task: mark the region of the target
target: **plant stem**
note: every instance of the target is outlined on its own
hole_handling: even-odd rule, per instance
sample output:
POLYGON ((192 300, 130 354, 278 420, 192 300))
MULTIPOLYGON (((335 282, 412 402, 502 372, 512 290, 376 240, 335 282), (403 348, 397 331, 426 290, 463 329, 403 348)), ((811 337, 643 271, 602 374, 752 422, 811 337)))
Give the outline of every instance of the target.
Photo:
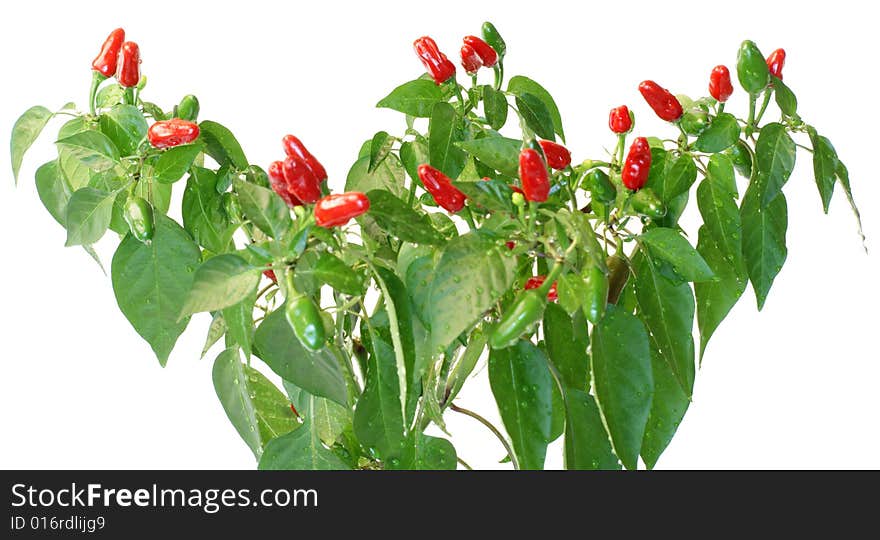
POLYGON ((97 71, 93 71, 93 76, 90 89, 89 100, 89 109, 92 116, 96 116, 96 97, 98 88, 102 82, 105 78, 101 73, 97 71))
POLYGON ((768 88, 765 92, 764 99, 761 107, 755 119, 755 125, 759 124, 768 106, 773 92, 772 88, 768 88))
POLYGON ((516 457, 507 441, 497 428, 487 420, 475 412, 459 407, 453 403, 448 407, 454 411, 469 416, 482 424, 490 430, 498 439, 508 454, 515 470, 519 470, 519 465, 516 457))
POLYGON ((473 470, 473 468, 466 462, 462 459, 462 458, 458 457, 457 458, 458 463, 462 465, 465 469, 469 470, 473 470))
POLYGON ((747 136, 751 135, 754 127, 755 121, 755 114, 757 95, 749 95, 749 111, 746 126, 746 134, 747 136))

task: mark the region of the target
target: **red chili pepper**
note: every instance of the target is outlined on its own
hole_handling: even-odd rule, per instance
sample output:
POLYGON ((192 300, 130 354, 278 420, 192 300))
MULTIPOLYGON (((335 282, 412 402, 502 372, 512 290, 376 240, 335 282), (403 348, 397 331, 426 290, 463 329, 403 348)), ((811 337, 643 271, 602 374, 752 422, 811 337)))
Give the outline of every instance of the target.
POLYGON ((139 48, 136 42, 129 41, 122 44, 118 61, 116 77, 120 85, 124 87, 133 87, 137 85, 140 79, 140 65, 139 48))
POLYGON ((486 42, 480 38, 475 36, 465 36, 463 40, 465 44, 473 48, 473 49, 479 57, 483 65, 487 67, 492 67, 497 63, 498 55, 496 51, 486 42))
POLYGON ((651 150, 646 138, 642 137, 638 137, 634 141, 630 148, 621 173, 621 180, 625 187, 634 191, 641 189, 647 181, 650 169, 651 161, 651 150))
POLYGON ((282 140, 285 153, 289 156, 298 158, 304 161, 319 182, 325 181, 328 177, 326 170, 316 158, 312 155, 301 141, 295 136, 288 134, 282 140))
POLYGON ((318 226, 327 228, 344 225, 351 219, 356 217, 368 211, 370 206, 370 201, 364 193, 358 192, 345 192, 347 193, 335 194, 326 196, 317 202, 314 210, 315 222, 318 226))
POLYGON ((465 44, 460 49, 462 65, 466 72, 471 75, 476 74, 482 65, 482 62, 472 46, 465 44))
POLYGON ((785 63, 786 53, 784 49, 780 48, 773 51, 767 58, 767 65, 770 73, 781 80, 783 78, 782 71, 785 63))
POLYGON ((609 127, 612 132, 619 134, 628 133, 632 128, 632 119, 628 108, 625 104, 612 109, 609 115, 609 127))
POLYGON ((425 36, 415 40, 413 45, 416 52, 426 69, 432 77, 438 86, 455 75, 455 65, 440 51, 432 38, 425 36))
POLYGON ((514 249, 516 244, 515 243, 514 241, 507 241, 506 243, 505 241, 505 245, 509 250, 513 250, 514 249))
POLYGON ((290 404, 290 408, 293 413, 298 417, 300 417, 300 416, 297 410, 293 404, 290 404))
POLYGON ((150 143, 153 147, 162 149, 190 143, 198 138, 200 131, 198 124, 177 118, 156 122, 149 128, 147 136, 150 143))
POLYGON ((562 170, 569 166, 571 162, 571 153, 563 146, 554 142, 546 140, 539 140, 538 142, 543 151, 549 166, 556 170, 562 170))
MULTIPOLYGON (((546 282, 546 276, 542 275, 530 277, 525 283, 524 288, 526 290, 536 289, 541 287, 546 282)), ((558 301, 557 283, 555 281, 551 286, 551 287, 547 295, 547 301, 558 301)))
POLYGON ((639 91, 657 115, 662 119, 666 121, 673 122, 677 120, 682 116, 683 112, 682 106, 675 96, 652 80, 646 80, 639 84, 639 91))
POLYGON ((548 198, 550 185, 549 180, 549 176, 545 162, 539 153, 535 149, 528 148, 521 151, 519 158, 519 174, 526 201, 543 202, 548 198))
POLYGON ((305 161, 297 157, 289 156, 283 163, 282 168, 288 191, 299 200, 308 204, 314 203, 320 199, 322 195, 319 185, 320 183, 305 161))
POLYGON ((268 168, 268 174, 270 181, 270 185, 275 192, 280 196, 289 207, 302 206, 302 202, 292 194, 288 188, 287 182, 283 170, 283 161, 273 161, 268 168))
POLYGON ((268 270, 263 271, 263 274, 273 282, 277 284, 277 279, 276 275, 273 270, 270 269, 268 270))
POLYGON ((112 77, 116 72, 119 53, 125 38, 125 33, 123 28, 117 28, 111 32, 105 41, 99 53, 92 63, 93 70, 97 71, 106 77, 112 77))
POLYGON ((464 207, 466 196, 451 184, 451 180, 447 176, 437 169, 427 164, 423 164, 418 167, 418 175, 420 180, 425 188, 432 196, 439 206, 451 213, 455 213, 459 211, 464 207))
POLYGON ((711 72, 709 85, 708 89, 711 96, 719 102, 726 102, 733 93, 733 87, 731 81, 730 73, 727 67, 723 65, 717 65, 711 72))

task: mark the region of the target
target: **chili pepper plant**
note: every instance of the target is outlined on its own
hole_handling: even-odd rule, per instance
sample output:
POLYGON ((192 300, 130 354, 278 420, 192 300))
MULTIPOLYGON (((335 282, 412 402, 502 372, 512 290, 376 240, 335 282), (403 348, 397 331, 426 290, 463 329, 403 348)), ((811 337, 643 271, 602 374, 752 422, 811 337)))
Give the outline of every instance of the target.
MULTIPOLYGON (((118 307, 163 365, 194 314, 211 316, 204 350, 223 342, 211 372, 219 403, 262 469, 438 469, 469 468, 446 428, 446 414, 463 414, 487 425, 487 440, 518 469, 542 469, 549 443, 562 436, 565 466, 573 470, 654 467, 689 407, 697 366, 714 332, 751 282, 760 311, 786 259, 787 201, 783 191, 799 153, 812 161, 816 186, 826 213, 837 184, 858 218, 847 170, 830 141, 802 119, 794 93, 783 81, 784 50, 765 56, 750 40, 741 44, 734 69, 740 88, 735 90, 727 66, 706 70, 709 95, 691 98, 646 80, 638 88, 645 101, 612 107, 608 125, 612 152, 575 158, 566 147, 561 113, 546 87, 523 75, 504 76, 505 43, 492 23, 484 23, 482 37, 466 36, 459 51, 465 77, 429 36, 415 40, 414 49, 427 72, 393 89, 377 106, 402 112, 401 125, 367 138, 345 178, 328 179, 317 148, 310 149, 296 136, 279 133, 278 160, 270 164, 252 164, 231 131, 212 119, 199 120, 199 100, 188 95, 170 109, 148 101, 138 48, 119 28, 110 35, 92 66, 94 76, 85 111, 70 104, 55 112, 41 106, 28 109, 14 126, 11 144, 13 171, 17 178, 24 154, 51 119, 64 119, 56 138, 57 157, 36 169, 36 190, 49 213, 67 232, 67 242, 98 258, 91 246, 109 233, 121 239, 109 267, 118 307), (458 406, 455 399, 472 374, 487 376, 504 426, 493 426, 478 413, 458 406), (640 131, 634 116, 652 111, 669 125, 655 137, 640 131), (678 222, 688 203, 696 205, 703 222, 697 231, 683 231, 678 222), (724 106, 735 91, 747 96, 748 111, 740 117, 724 106), (172 190, 183 190, 181 209, 170 209, 172 190), (284 382, 280 387, 266 376, 270 369, 284 382)), ((296 126, 297 134, 307 139, 308 126, 296 126)))

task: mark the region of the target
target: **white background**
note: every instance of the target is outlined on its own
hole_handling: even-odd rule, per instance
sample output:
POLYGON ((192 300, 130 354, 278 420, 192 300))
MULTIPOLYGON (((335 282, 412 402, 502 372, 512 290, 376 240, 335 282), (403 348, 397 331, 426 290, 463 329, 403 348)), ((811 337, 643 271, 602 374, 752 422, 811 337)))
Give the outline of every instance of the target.
MULTIPOLYGON (((35 103, 55 108, 70 100, 86 104, 91 61, 109 30, 121 25, 140 45, 148 87, 143 96, 169 109, 186 92, 200 96, 203 119, 218 119, 236 133, 251 161, 264 166, 281 154, 279 138, 288 131, 301 137, 329 170, 332 186, 339 189, 361 143, 379 129, 403 132, 402 115, 373 107, 395 85, 420 75, 422 67, 411 50, 412 39, 429 33, 453 59, 465 34, 478 34, 481 21, 492 18, 508 43, 507 74, 527 74, 549 88, 559 104, 574 159, 600 158, 613 141, 606 127, 608 108, 627 102, 636 113, 638 134, 675 134, 651 114, 635 89, 639 81, 652 77, 676 92, 703 96, 710 68, 721 62, 733 67, 739 41, 753 38, 766 54, 778 46, 788 50, 785 80, 798 95, 801 115, 831 139, 850 169, 854 191, 862 210, 869 246, 880 251, 880 207, 876 55, 880 51, 874 17, 853 3, 755 2, 526 2, 273 3, 151 2, 18 2, 6 5, 0 26, 3 82, 0 127, 6 134, 19 114, 35 103)), ((35 167, 49 158, 53 133, 47 133, 27 156, 18 189, 14 188, 7 153, 0 156, 0 229, 2 236, 2 373, 0 377, 0 468, 253 468, 253 458, 224 416, 210 382, 211 359, 198 360, 209 319, 196 316, 164 370, 117 309, 109 280, 80 248, 63 248, 64 232, 41 207, 31 178, 35 167)), ((823 216, 808 157, 800 153, 797 169, 786 189, 790 213, 788 261, 759 315, 750 289, 714 336, 697 379, 693 405, 658 468, 876 468, 880 466, 878 316, 877 255, 865 256, 842 192, 836 191, 829 216, 823 216)), ((478 423, 448 414, 458 453, 477 467, 494 467, 503 451, 478 423)), ((497 421, 484 370, 458 402, 497 421)), ((744 116, 745 96, 738 88, 727 109, 744 116)), ((116 241, 110 235, 98 247, 108 265, 116 241)), ((547 460, 551 468, 562 464, 556 445, 547 460)), ((693 207, 684 226, 695 233, 693 207)))

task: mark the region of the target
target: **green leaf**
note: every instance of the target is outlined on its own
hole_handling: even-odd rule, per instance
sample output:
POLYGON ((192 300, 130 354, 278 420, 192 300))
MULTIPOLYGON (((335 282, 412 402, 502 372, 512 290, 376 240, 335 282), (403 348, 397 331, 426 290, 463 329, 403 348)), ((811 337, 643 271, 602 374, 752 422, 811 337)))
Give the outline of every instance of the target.
POLYGON ((604 319, 593 327, 592 340, 592 370, 597 400, 609 431, 615 452, 628 470, 636 468, 654 391, 648 334, 641 320, 609 303, 604 319))
POLYGON ((134 187, 134 194, 143 198, 152 204, 155 210, 166 215, 170 208, 172 188, 171 184, 161 184, 149 182, 137 182, 134 187))
POLYGON ((381 163, 390 152, 393 144, 394 140, 386 131, 378 131, 371 140, 370 153, 370 161, 368 169, 369 172, 373 172, 377 166, 381 163))
POLYGON ((699 231, 698 250, 710 266, 718 279, 717 281, 698 283, 694 286, 697 304, 697 317, 700 334, 700 358, 702 359, 707 343, 714 332, 736 303, 747 287, 748 276, 742 256, 733 259, 709 232, 709 227, 703 226, 699 231))
POLYGON ((514 210, 511 197, 512 197, 513 191, 508 184, 500 180, 494 179, 488 180, 480 180, 472 182, 455 182, 454 186, 464 193, 471 202, 491 211, 508 213, 512 214, 514 210))
POLYGON ((661 357, 656 347, 651 347, 651 362, 654 385, 654 393, 640 453, 647 468, 652 469, 656 464, 659 457, 671 441, 690 404, 690 400, 688 396, 682 389, 668 365, 661 357))
POLYGON ((382 108, 388 108, 416 117, 422 117, 426 118, 431 116, 435 104, 444 101, 445 97, 440 87, 432 81, 423 79, 417 79, 403 84, 394 89, 390 94, 378 102, 377 107, 382 108))
POLYGON ((391 153, 373 172, 369 172, 369 157, 360 158, 351 168, 346 179, 345 190, 367 193, 375 189, 382 189, 389 192, 398 197, 403 197, 406 191, 405 184, 405 171, 399 159, 391 153))
POLYGON ((762 205, 763 183, 768 180, 760 174, 749 187, 745 194, 740 208, 743 232, 743 253, 749 277, 755 291, 758 309, 762 308, 775 278, 781 269, 787 257, 785 238, 788 220, 786 199, 781 193, 766 206, 762 205))
POLYGON ((555 140, 554 127, 549 110, 541 99, 534 95, 526 92, 516 94, 515 100, 517 108, 525 123, 541 138, 551 140, 555 140))
POLYGON ((580 310, 589 293, 588 287, 583 277, 574 273, 567 273, 560 276, 557 281, 558 297, 559 304, 570 316, 580 310))
POLYGON ((196 271, 189 291, 180 313, 181 318, 195 313, 214 311, 236 304, 246 298, 258 284, 261 269, 253 267, 238 255, 226 253, 212 257, 201 264, 196 271))
POLYGON ((211 324, 209 327, 200 357, 200 359, 205 357, 210 349, 226 334, 227 326, 222 314, 218 313, 213 316, 211 324))
POLYGON ((788 180, 793 170, 795 164, 796 146, 783 125, 778 123, 771 123, 761 128, 760 134, 755 147, 757 173, 764 176, 763 181, 758 183, 763 189, 760 201, 761 205, 766 207, 775 197, 781 193, 781 189, 788 180))
POLYGON ((267 443, 271 440, 300 427, 289 405, 289 401, 283 393, 260 372, 241 363, 237 349, 226 349, 215 359, 212 375, 215 391, 228 418, 238 433, 259 460, 267 443))
POLYGON ((111 84, 106 86, 105 86, 98 91, 96 98, 96 104, 98 109, 108 109, 123 102, 124 92, 124 88, 118 84, 111 84))
POLYGON ((123 156, 136 155, 139 144, 146 138, 148 126, 141 112, 133 105, 121 104, 100 115, 99 123, 101 132, 108 137, 123 156))
POLYGON ((815 180, 822 202, 824 211, 827 215, 832 196, 839 166, 839 160, 836 151, 828 138, 818 135, 814 129, 810 129, 809 133, 813 150, 813 167, 815 180))
MULTIPOLYGON (((65 147, 58 147, 58 161, 59 167, 70 188, 75 190, 88 185, 92 175, 92 171, 78 159, 75 150, 65 147)), ((62 139, 70 136, 74 134, 93 129, 93 126, 87 121, 85 117, 77 117, 65 123, 59 131, 59 138, 62 139)))
POLYGON ((101 239, 106 232, 110 224, 112 215, 113 205, 116 197, 116 193, 110 193, 90 187, 84 187, 73 193, 67 205, 66 214, 67 239, 65 246, 82 245, 91 245, 101 239))
POLYGON ((496 90, 490 85, 483 85, 482 90, 483 104, 485 116, 488 123, 492 129, 497 130, 501 129, 507 121, 509 106, 505 95, 501 92, 496 90))
POLYGON ((327 445, 333 445, 343 432, 352 430, 352 412, 348 407, 344 407, 328 399, 316 397, 297 387, 288 381, 283 381, 284 387, 299 413, 309 424, 310 428, 316 431, 321 441, 327 445))
POLYGON ((205 146, 200 142, 197 143, 183 145, 167 149, 161 154, 152 167, 152 178, 158 182, 168 184, 176 182, 184 176, 193 164, 196 158, 205 146))
POLYGON ((340 470, 351 469, 344 462, 322 444, 317 430, 313 428, 312 423, 307 420, 298 428, 287 434, 269 441, 264 450, 258 466, 259 470, 340 470))
MULTIPOLYGON (((538 83, 524 76, 513 76, 508 83, 508 92, 518 95, 525 93, 529 93, 541 100, 549 114, 552 121, 553 129, 565 143, 565 137, 562 125, 561 115, 554 100, 548 91, 538 83)), ((552 139, 555 137, 550 136, 545 138, 552 139)))
POLYGON ((515 277, 516 260, 505 246, 498 246, 494 241, 472 232, 452 239, 446 246, 435 269, 428 304, 432 350, 442 352, 464 331, 472 327, 497 300, 508 291, 515 277))
POLYGON ((406 450, 404 417, 401 405, 401 392, 393 347, 377 334, 370 331, 370 353, 367 363, 366 381, 364 391, 357 403, 354 415, 354 431, 361 444, 374 449, 382 459, 387 461, 400 460, 406 450))
POLYGON ((182 202, 182 209, 183 223, 187 231, 191 233, 198 244, 215 253, 220 253, 226 251, 230 244, 229 228, 230 224, 223 208, 222 199, 216 190, 217 176, 213 171, 200 167, 193 167, 192 173, 188 179, 182 202))
POLYGON ((543 352, 530 342, 521 339, 517 344, 508 348, 491 350, 489 357, 489 381, 505 428, 509 436, 521 470, 539 470, 543 468, 551 428, 553 380, 543 352))
MULTIPOLYGON (((647 245, 654 258, 671 265, 671 271, 676 275, 687 281, 708 281, 714 279, 714 274, 699 254, 679 232, 673 229, 657 227, 646 232, 639 237, 641 242, 647 245)), ((665 276, 670 277, 668 273, 664 272, 665 276)))
POLYGON ((690 397, 693 388, 695 371, 694 360, 694 344, 692 335, 695 309, 694 297, 689 285, 685 282, 674 284, 662 277, 651 254, 643 252, 633 260, 635 279, 635 290, 640 316, 653 340, 683 391, 690 397))
POLYGON ((518 159, 522 143, 518 140, 497 136, 499 137, 486 137, 457 143, 458 146, 476 158, 479 162, 508 176, 514 177, 518 176, 518 159))
MULTIPOLYGON (((430 293, 434 275, 434 270, 442 253, 428 246, 419 246, 417 255, 405 266, 401 266, 401 272, 408 292, 412 301, 414 311, 419 318, 426 326, 430 326, 431 306, 430 293)), ((405 251, 401 248, 400 259, 402 259, 405 251)))
MULTIPOLYGON (((169 116, 157 104, 150 102, 143 102, 141 103, 144 114, 145 114, 151 117, 156 121, 168 120, 169 116)), ((117 103, 120 101, 117 99, 117 103)))
POLYGON ((200 251, 187 232, 171 219, 161 214, 157 214, 154 235, 151 243, 146 245, 128 234, 114 254, 111 266, 111 274, 114 292, 120 309, 138 333, 151 345, 159 360, 160 364, 164 366, 176 341, 187 325, 188 319, 178 319, 185 299, 191 287, 194 272, 200 261, 200 251))
POLYGON ((543 329, 547 355, 559 374, 560 379, 565 387, 584 391, 588 389, 590 380, 589 334, 585 317, 581 311, 577 311, 572 318, 561 306, 549 302, 544 314, 543 329))
POLYGON ((666 188, 666 174, 670 163, 674 157, 671 152, 668 152, 661 148, 652 147, 651 152, 652 158, 647 181, 645 187, 652 189, 659 196, 665 192, 666 188))
MULTIPOLYGON (((841 184, 856 220, 858 233, 862 240, 863 247, 865 243, 865 235, 864 235, 861 221, 860 212, 853 198, 852 191, 847 168, 842 161, 838 161, 837 177, 841 184)), ((867 247, 864 248, 867 252, 867 247)))
POLYGON ((200 139, 204 141, 206 145, 205 152, 215 160, 220 165, 226 163, 230 163, 236 168, 241 171, 245 170, 248 166, 248 161, 239 143, 229 129, 216 122, 206 120, 199 124, 200 130, 200 139))
POLYGON ((701 132, 694 144, 694 147, 701 152, 712 153, 720 152, 732 146, 738 141, 740 134, 740 128, 736 117, 728 113, 721 113, 715 117, 711 124, 705 130, 701 132))
POLYGON ((400 145, 399 154, 400 159, 407 173, 413 182, 418 182, 418 167, 422 164, 429 162, 428 149, 426 144, 422 140, 405 141, 400 145))
POLYGON ((93 171, 99 172, 107 170, 119 164, 120 157, 119 152, 112 141, 105 135, 97 131, 85 130, 56 141, 60 153, 65 152, 70 157, 78 161, 84 166, 93 171))
POLYGON ((240 206, 245 217, 264 233, 273 238, 278 239, 282 238, 292 225, 289 210, 283 200, 271 190, 236 178, 233 183, 234 189, 239 199, 240 206))
POLYGON ((415 459, 410 468, 414 470, 455 470, 457 465, 457 455, 454 447, 451 442, 445 439, 430 436, 420 433, 415 436, 415 459))
POLYGON ((253 316, 254 308, 257 298, 257 289, 255 285, 247 296, 237 303, 227 307, 222 310, 222 318, 225 323, 226 330, 225 332, 233 343, 239 346, 247 359, 250 359, 253 352, 254 334, 255 329, 253 316))
POLYGON ((29 109, 18 118, 13 127, 10 144, 10 150, 13 174, 16 183, 23 160, 25 154, 38 137, 49 120, 53 117, 53 113, 46 108, 41 106, 34 106, 29 109))
POLYGON ((733 165, 729 157, 719 154, 711 156, 707 169, 707 177, 697 188, 697 203, 708 233, 720 249, 725 258, 736 267, 742 267, 742 231, 740 215, 734 198, 736 194, 733 165))
POLYGON ((66 229, 67 218, 66 214, 68 202, 73 195, 58 166, 57 161, 50 161, 39 167, 35 174, 35 180, 37 191, 41 201, 52 217, 66 229))
MULTIPOLYGON (((117 176, 115 170, 111 170, 101 173, 93 173, 87 186, 115 196, 111 213, 111 217, 109 228, 123 236, 129 231, 129 225, 124 221, 125 204, 128 199, 128 188, 129 181, 127 176, 117 176)), ((135 184, 134 194, 144 197, 137 189, 138 184, 135 184)))
POLYGON ((784 84, 781 79, 771 75, 771 84, 773 88, 776 102, 783 114, 787 116, 797 118, 797 98, 787 85, 784 84))
POLYGON ((254 354, 264 361, 275 373, 313 395, 328 398, 342 405, 348 405, 348 397, 346 385, 337 355, 342 353, 330 344, 317 352, 312 353, 305 349, 294 334, 284 314, 284 307, 281 306, 267 316, 256 331, 254 354))
POLYGON ((671 201, 680 195, 688 191, 695 181, 697 177, 697 169, 693 159, 690 155, 684 154, 667 164, 667 169, 663 178, 663 182, 658 185, 661 189, 655 191, 660 198, 665 202, 671 201))
POLYGON ((467 154, 454 144, 463 140, 463 134, 461 126, 461 121, 452 105, 445 103, 438 103, 434 107, 430 120, 428 146, 430 164, 451 178, 456 179, 464 168, 467 157, 467 154))
POLYGON ((566 426, 564 450, 565 468, 569 470, 620 470, 620 463, 612 449, 610 440, 603 424, 599 409, 593 397, 582 390, 570 388, 564 391, 566 426))
POLYGON ((348 265, 336 256, 327 252, 323 252, 319 257, 312 271, 315 278, 320 282, 327 285, 344 294, 353 295, 360 295, 364 294, 366 286, 364 276, 354 270, 348 265))
POLYGON ((439 244, 444 241, 443 237, 434 229, 428 216, 424 214, 419 213, 403 201, 386 191, 381 189, 368 192, 367 196, 370 201, 369 215, 374 219, 378 227, 402 241, 423 244, 439 244))

